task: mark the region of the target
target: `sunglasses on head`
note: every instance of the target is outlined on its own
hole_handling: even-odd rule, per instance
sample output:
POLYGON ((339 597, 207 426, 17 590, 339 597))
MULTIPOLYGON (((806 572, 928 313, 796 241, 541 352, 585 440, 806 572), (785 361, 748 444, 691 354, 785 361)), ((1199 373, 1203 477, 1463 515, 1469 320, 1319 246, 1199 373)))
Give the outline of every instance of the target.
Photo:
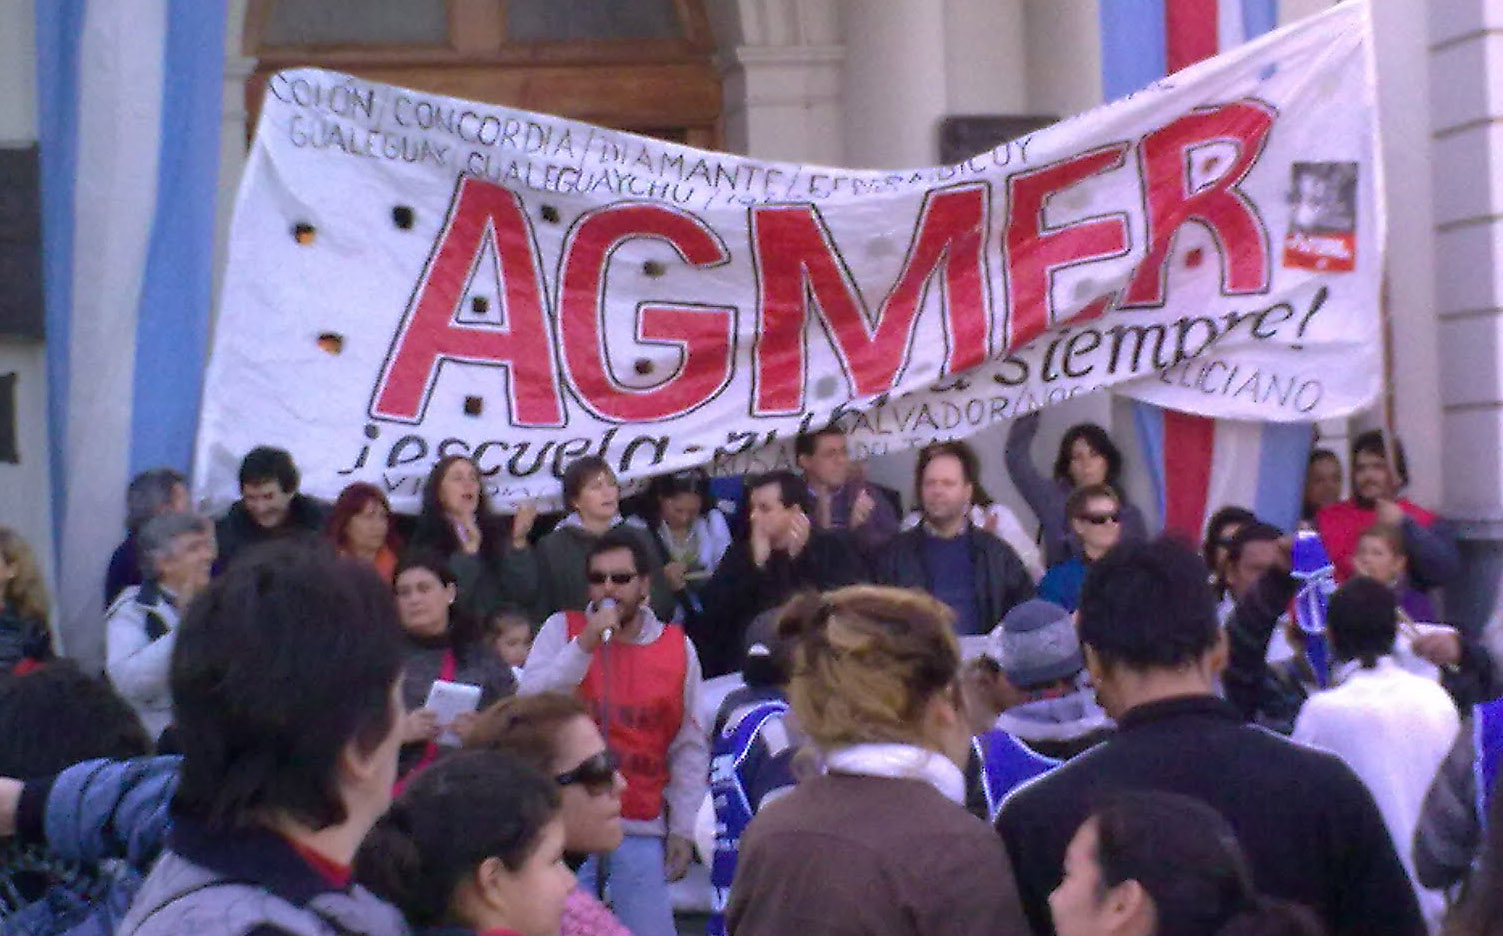
POLYGON ((592 571, 587 574, 588 583, 595 585, 601 585, 609 581, 617 585, 627 585, 638 577, 636 573, 616 572, 610 574, 592 571))
POLYGON ((577 784, 583 786, 591 795, 599 795, 609 790, 614 784, 619 765, 615 754, 607 748, 587 759, 571 770, 554 776, 556 784, 562 788, 577 784))
POLYGON ((1120 522, 1120 512, 1111 512, 1109 513, 1088 513, 1080 515, 1079 519, 1098 526, 1110 523, 1116 523, 1120 522))

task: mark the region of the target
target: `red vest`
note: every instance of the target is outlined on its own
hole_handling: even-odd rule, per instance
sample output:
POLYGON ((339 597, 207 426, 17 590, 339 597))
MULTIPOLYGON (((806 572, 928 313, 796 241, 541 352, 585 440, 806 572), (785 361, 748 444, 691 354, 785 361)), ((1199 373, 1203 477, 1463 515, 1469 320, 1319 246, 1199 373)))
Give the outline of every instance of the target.
MULTIPOLYGON (((608 746, 618 755, 627 785, 622 797, 622 817, 635 820, 653 820, 663 812, 663 794, 669 779, 668 750, 684 720, 683 689, 688 665, 683 630, 677 625, 665 624, 661 638, 645 646, 616 640, 598 649, 576 693, 591 707, 596 721, 603 726, 608 746)), ((583 611, 567 611, 566 618, 568 636, 573 641, 584 629, 587 622, 583 611)))

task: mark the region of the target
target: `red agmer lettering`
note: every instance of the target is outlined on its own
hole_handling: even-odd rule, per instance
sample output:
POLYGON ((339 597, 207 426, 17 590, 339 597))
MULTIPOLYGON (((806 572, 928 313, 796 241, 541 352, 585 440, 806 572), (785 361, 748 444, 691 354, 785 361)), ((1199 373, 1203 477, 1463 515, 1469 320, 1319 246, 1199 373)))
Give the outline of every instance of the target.
POLYGON ((638 341, 676 345, 682 359, 676 372, 647 390, 622 386, 610 372, 604 328, 606 277, 610 256, 620 245, 634 238, 651 237, 669 242, 685 262, 700 269, 728 263, 729 253, 717 235, 699 219, 680 209, 656 204, 630 203, 609 206, 588 214, 578 223, 565 244, 559 306, 564 365, 570 381, 584 404, 601 417, 621 421, 665 420, 688 412, 712 398, 730 379, 734 349, 735 307, 645 302, 636 309, 638 341))
POLYGON ((1222 292, 1229 295, 1260 293, 1268 288, 1271 262, 1266 230, 1250 202, 1237 187, 1258 159, 1274 121, 1276 112, 1261 102, 1242 101, 1191 112, 1143 138, 1138 147, 1143 166, 1148 226, 1148 252, 1129 285, 1125 305, 1143 307, 1162 305, 1165 300, 1165 270, 1175 234, 1187 222, 1201 223, 1211 232, 1220 250, 1222 292), (1238 152, 1232 165, 1199 191, 1192 191, 1188 169, 1193 150, 1212 142, 1233 142, 1238 152))
POLYGON ((817 208, 812 205, 764 206, 751 210, 753 256, 757 268, 759 329, 754 354, 754 415, 775 415, 801 412, 807 364, 804 336, 811 303, 819 313, 855 396, 870 396, 890 390, 906 366, 923 299, 936 276, 945 295, 946 374, 979 365, 988 356, 988 306, 984 246, 989 188, 983 183, 970 183, 928 193, 899 277, 879 307, 874 321, 817 208))
MULTIPOLYGON (((1096 175, 1122 166, 1128 144, 1118 144, 1034 170, 1016 174, 1008 179, 1009 213, 1004 249, 1008 300, 1007 346, 1010 350, 1028 343, 1052 324, 1055 317, 1051 304, 1051 286, 1055 271, 1070 265, 1122 256, 1129 248, 1129 232, 1125 215, 1121 213, 1048 228, 1044 222, 1044 209, 1050 197, 1096 175)), ((1086 315, 1099 315, 1106 303, 1099 301, 1087 308, 1086 315)))
POLYGON ((421 420, 441 365, 447 361, 504 367, 513 424, 531 427, 560 426, 564 421, 555 358, 546 319, 542 275, 529 224, 516 193, 475 178, 463 177, 458 183, 450 215, 396 337, 373 398, 372 417, 411 422, 421 420), (487 243, 496 253, 504 325, 460 324, 454 320, 472 271, 487 243))

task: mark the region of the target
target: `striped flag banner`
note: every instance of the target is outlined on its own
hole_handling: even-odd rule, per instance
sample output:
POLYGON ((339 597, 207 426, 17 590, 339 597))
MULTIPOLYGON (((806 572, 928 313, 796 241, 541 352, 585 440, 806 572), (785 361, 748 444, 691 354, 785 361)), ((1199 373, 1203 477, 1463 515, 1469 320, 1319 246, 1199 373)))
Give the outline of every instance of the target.
POLYGON ((36 5, 48 377, 48 413, 61 638, 68 653, 91 665, 102 657, 102 580, 111 552, 123 534, 124 490, 135 472, 160 466, 189 471, 209 329, 224 59, 226 0, 49 0, 36 5))
MULTIPOLYGON (((1307 424, 1278 424, 1215 419, 1168 410, 1148 403, 1133 403, 1135 426, 1164 531, 1198 542, 1209 516, 1223 505, 1241 505, 1253 510, 1262 519, 1287 530, 1298 523, 1306 462, 1314 434, 1307 424)), ((1278 23, 1278 0, 1137 0, 1100 3, 1104 95, 1108 100, 1124 96, 1159 79, 1272 30, 1278 23)))

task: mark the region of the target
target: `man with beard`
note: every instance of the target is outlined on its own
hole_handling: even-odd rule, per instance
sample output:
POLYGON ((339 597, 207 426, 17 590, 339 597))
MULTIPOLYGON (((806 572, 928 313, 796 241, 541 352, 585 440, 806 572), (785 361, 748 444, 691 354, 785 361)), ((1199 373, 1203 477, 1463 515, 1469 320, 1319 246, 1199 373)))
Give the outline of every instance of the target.
POLYGON ((878 583, 926 591, 947 604, 955 613, 954 629, 958 637, 988 633, 1012 607, 1034 596, 1034 585, 1017 553, 998 537, 974 525, 969 518, 979 471, 973 451, 959 443, 932 443, 919 453, 916 471, 916 495, 924 517, 919 525, 892 538, 876 567, 878 583))
POLYGON ((1352 497, 1323 508, 1316 516, 1316 527, 1333 562, 1338 582, 1344 582, 1354 574, 1353 561, 1360 536, 1377 522, 1400 528, 1414 586, 1422 591, 1441 587, 1456 576, 1461 561, 1453 535, 1440 518, 1398 494, 1408 481, 1402 447, 1395 442, 1393 452, 1395 464, 1391 465, 1381 430, 1371 430, 1358 435, 1352 443, 1352 497))
MULTIPOLYGON (((560 611, 547 618, 536 638, 521 679, 522 695, 548 691, 574 693, 591 708, 625 781, 621 812, 626 838, 609 859, 610 890, 616 915, 634 934, 672 934, 674 925, 667 883, 684 877, 692 860, 692 834, 697 811, 707 792, 709 767, 708 734, 698 717, 702 676, 695 648, 678 625, 660 621, 648 604, 650 585, 648 550, 635 530, 617 529, 606 532, 589 549, 586 561, 589 602, 586 609, 560 611)), ((581 883, 587 890, 594 887, 600 863, 591 861, 581 869, 581 883)))

